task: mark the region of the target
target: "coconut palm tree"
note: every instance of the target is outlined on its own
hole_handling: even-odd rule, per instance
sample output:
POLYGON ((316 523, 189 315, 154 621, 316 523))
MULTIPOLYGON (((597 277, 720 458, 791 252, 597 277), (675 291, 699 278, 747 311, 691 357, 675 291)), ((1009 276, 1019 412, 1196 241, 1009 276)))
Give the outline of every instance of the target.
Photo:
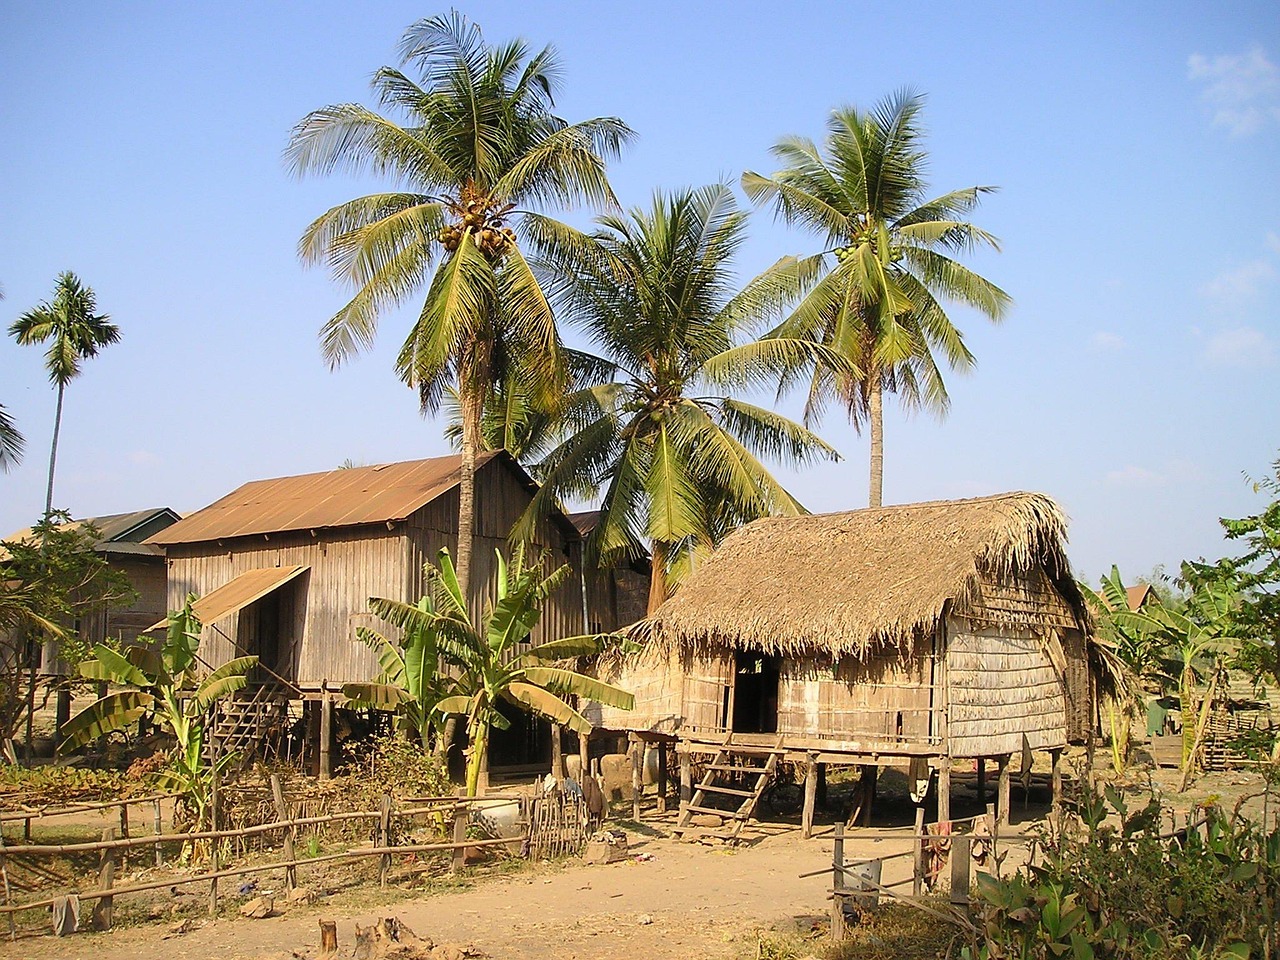
MULTIPOLYGON (((963 219, 993 187, 974 186, 927 199, 924 171, 927 160, 919 118, 924 97, 904 90, 865 112, 852 107, 832 112, 824 151, 809 139, 793 136, 778 141, 771 151, 785 167, 770 177, 747 171, 741 184, 754 203, 771 205, 779 218, 823 236, 827 249, 790 265, 802 299, 773 335, 819 340, 849 360, 861 373, 853 378, 818 364, 811 369, 806 420, 816 419, 830 398, 842 404, 856 430, 867 422, 871 434, 870 505, 881 505, 883 481, 883 393, 895 393, 908 408, 921 406, 943 414, 950 402, 935 354, 940 353, 952 370, 972 368, 974 359, 940 301, 949 300, 973 307, 993 321, 1001 320, 1011 302, 1006 293, 950 256, 984 246, 999 249, 996 238, 963 219)), ((801 375, 794 370, 784 386, 801 375)))
POLYGON ((0 472, 8 472, 20 462, 25 444, 25 440, 13 420, 4 407, 0 404, 0 472))
POLYGON ((118 341, 121 335, 118 327, 110 322, 110 316, 97 313, 96 295, 71 272, 66 270, 57 277, 53 299, 20 316, 9 328, 9 333, 21 346, 49 342, 45 365, 51 381, 57 388, 57 401, 49 467, 45 514, 51 514, 56 458, 66 385, 80 374, 83 361, 94 357, 103 348, 118 341))
POLYGON ((651 208, 602 217, 590 248, 557 251, 567 268, 553 294, 558 308, 585 328, 601 354, 615 366, 615 380, 575 392, 566 403, 567 437, 536 470, 543 483, 517 533, 556 502, 603 493, 600 519, 588 543, 588 555, 605 565, 642 554, 645 538, 652 546, 651 612, 667 597, 669 576, 677 582, 697 554, 709 549, 736 525, 768 514, 798 515, 804 510, 757 458, 763 455, 801 464, 819 457, 836 458, 835 451, 809 430, 772 411, 726 395, 725 384, 766 383, 779 366, 827 356, 823 348, 794 339, 735 344, 735 334, 768 301, 768 287, 754 284, 732 297, 731 258, 745 235, 746 213, 737 209, 728 186, 719 185, 655 195, 651 208))
POLYGON ((553 313, 521 245, 529 231, 567 238, 573 231, 537 210, 578 204, 617 205, 605 174, 605 159, 617 155, 632 133, 619 119, 604 118, 569 124, 552 111, 561 68, 551 46, 533 54, 522 40, 493 47, 485 43, 478 27, 456 12, 414 23, 401 40, 402 65, 417 69, 420 82, 391 67, 375 73, 372 87, 381 106, 396 111, 403 123, 358 104, 338 104, 312 112, 296 126, 286 155, 298 174, 372 171, 396 181, 402 189, 362 197, 329 209, 307 228, 298 247, 305 263, 327 262, 336 278, 355 287, 354 297, 321 328, 323 356, 334 367, 373 342, 378 318, 426 286, 425 301, 396 361, 397 374, 418 393, 425 412, 436 410, 446 384, 455 384, 463 411, 462 466, 459 512, 458 571, 464 590, 468 589, 474 517, 474 479, 482 413, 493 386, 515 377, 528 385, 541 405, 550 406, 562 392, 563 362, 553 313))

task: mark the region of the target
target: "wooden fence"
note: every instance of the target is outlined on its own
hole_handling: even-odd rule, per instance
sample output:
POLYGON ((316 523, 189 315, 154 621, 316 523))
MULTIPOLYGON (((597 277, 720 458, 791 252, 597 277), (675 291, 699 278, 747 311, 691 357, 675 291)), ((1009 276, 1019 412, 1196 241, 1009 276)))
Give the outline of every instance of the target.
POLYGON ((97 900, 93 923, 100 929, 110 928, 113 899, 120 895, 194 884, 209 884, 209 914, 216 914, 219 902, 219 880, 275 871, 283 872, 287 890, 296 888, 298 867, 334 861, 379 857, 379 882, 385 887, 393 856, 420 853, 452 853, 451 872, 461 871, 467 849, 521 844, 523 838, 467 839, 467 827, 473 811, 505 801, 521 803, 522 820, 526 815, 524 797, 516 794, 490 794, 480 797, 439 796, 406 798, 398 809, 391 795, 385 795, 378 810, 334 812, 320 816, 294 817, 277 775, 269 778, 277 816, 273 821, 236 828, 163 833, 159 803, 176 795, 166 794, 60 808, 22 810, 0 814, 0 822, 26 821, 23 844, 6 844, 0 831, 0 877, 3 881, 4 902, 0 912, 8 915, 11 939, 16 936, 15 914, 27 910, 51 908, 65 901, 69 894, 16 903, 11 890, 8 867, 12 857, 47 858, 71 854, 100 853, 100 865, 97 888, 73 893, 80 900, 97 900), (212 843, 211 869, 193 876, 175 876, 123 886, 114 884, 118 866, 131 849, 154 848, 156 865, 163 864, 163 845, 248 838, 278 831, 282 838, 283 860, 223 868, 219 861, 220 843, 212 843), (121 828, 107 827, 101 840, 81 843, 43 844, 29 842, 31 820, 119 807, 121 828), (374 824, 372 844, 330 854, 299 858, 295 847, 299 827, 362 820, 374 824), (393 844, 392 819, 433 816, 451 839, 428 843, 393 844), (151 804, 154 812, 154 834, 129 836, 128 807, 151 804))

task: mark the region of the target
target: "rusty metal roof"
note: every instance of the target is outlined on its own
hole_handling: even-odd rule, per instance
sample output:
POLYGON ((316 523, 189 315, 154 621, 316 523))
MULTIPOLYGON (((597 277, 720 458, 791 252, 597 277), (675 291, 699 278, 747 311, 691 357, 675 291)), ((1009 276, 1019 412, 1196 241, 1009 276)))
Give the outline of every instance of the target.
MULTIPOLYGON (((89 523, 97 529, 99 537, 94 546, 95 550, 102 553, 163 557, 163 551, 160 547, 144 545, 146 531, 160 525, 170 525, 181 518, 169 507, 158 507, 133 512, 76 519, 64 525, 64 529, 74 529, 89 523)), ((13 542, 33 539, 35 533, 29 526, 1 539, 13 542)), ((6 559, 9 553, 0 546, 0 559, 6 559)))
MULTIPOLYGON (((287 531, 310 530, 404 520, 427 503, 459 484, 461 456, 450 456, 249 482, 207 507, 192 514, 146 541, 158 545, 196 542, 287 531)), ((499 456, 530 485, 534 483, 510 455, 500 452, 481 454, 477 459, 478 468, 499 456)))
MULTIPOLYGON (((210 592, 193 603, 192 610, 203 625, 210 625, 240 610, 282 586, 309 568, 304 565, 255 569, 246 572, 210 592)), ((146 632, 150 632, 166 626, 169 620, 164 619, 149 627, 146 632)))

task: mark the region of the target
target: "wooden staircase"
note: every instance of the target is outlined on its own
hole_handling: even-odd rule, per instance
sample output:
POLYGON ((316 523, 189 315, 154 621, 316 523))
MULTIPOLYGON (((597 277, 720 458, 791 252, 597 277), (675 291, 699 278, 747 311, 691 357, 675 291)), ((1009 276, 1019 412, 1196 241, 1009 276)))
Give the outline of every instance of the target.
POLYGON ((704 768, 705 772, 689 803, 681 805, 681 812, 674 830, 684 839, 718 838, 730 842, 736 841, 745 823, 754 815, 761 796, 773 778, 779 761, 785 754, 780 736, 774 748, 757 745, 735 744, 731 733, 718 750, 713 761, 704 768), (721 817, 725 823, 720 827, 704 827, 692 825, 692 820, 695 814, 707 814, 721 817), (712 797, 741 799, 736 809, 709 806, 712 797))
POLYGON ((231 697, 219 702, 212 736, 207 739, 205 745, 206 758, 211 757, 216 746, 217 754, 239 753, 243 759, 264 755, 272 740, 283 734, 288 725, 288 688, 279 683, 263 683, 247 686, 231 697))

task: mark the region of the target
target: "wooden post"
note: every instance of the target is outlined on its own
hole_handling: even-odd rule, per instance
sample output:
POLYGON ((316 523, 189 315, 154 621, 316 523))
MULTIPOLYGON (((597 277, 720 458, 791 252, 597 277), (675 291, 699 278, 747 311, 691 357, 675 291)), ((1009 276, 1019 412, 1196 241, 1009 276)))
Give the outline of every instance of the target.
POLYGON ((940 757, 938 772, 937 819, 939 823, 949 822, 951 818, 950 796, 951 790, 951 760, 949 756, 940 757))
POLYGON ((924 823, 925 813, 923 805, 918 805, 915 810, 913 850, 913 896, 920 896, 922 892, 925 873, 925 854, 924 823))
POLYGON ((1053 749, 1051 753, 1052 803, 1051 818, 1057 828, 1061 828, 1063 782, 1060 762, 1062 754, 1062 749, 1053 749))
POLYGON ((580 781, 585 782, 585 780, 590 774, 589 743, 589 734, 579 733, 578 738, 580 765, 580 781))
MULTIPOLYGON (((391 793, 385 793, 382 798, 381 813, 378 831, 379 845, 385 848, 390 846, 390 833, 392 802, 391 793)), ((391 857, 390 853, 384 853, 380 859, 379 878, 380 886, 385 888, 391 864, 391 857)))
POLYGON ((817 763, 818 777, 816 797, 816 806, 826 808, 828 801, 827 772, 827 763, 817 763))
POLYGON ((985 805, 986 816, 991 828, 990 845, 990 853, 992 864, 992 872, 998 878, 1000 874, 1000 862, 998 854, 999 830, 999 822, 993 802, 985 805))
POLYGON ((666 741, 658 741, 657 801, 657 808, 659 813, 665 814, 668 808, 667 803, 668 786, 667 765, 668 758, 666 741))
MULTIPOLYGON (((102 931, 111 930, 113 917, 113 896, 108 895, 99 898, 92 914, 94 929, 102 931)), ((115 850, 107 848, 101 851, 99 882, 99 890, 110 890, 113 885, 116 867, 115 850)), ((102 838, 104 842, 116 839, 116 830, 113 826, 103 830, 102 838)))
POLYGON ((969 895, 970 885, 971 851, 971 838, 964 834, 956 834, 951 836, 951 880, 950 901, 953 905, 960 906, 967 912, 970 905, 969 895))
POLYGON ((687 750, 679 754, 680 772, 680 778, 679 799, 682 806, 691 802, 693 790, 692 757, 687 750))
POLYGON ((551 765, 550 772, 552 777, 558 782, 564 779, 565 775, 563 756, 562 734, 560 726, 553 722, 550 727, 551 765))
POLYGON ((1011 823, 1011 767, 1012 755, 1003 755, 998 760, 998 799, 997 803, 1000 823, 1007 826, 1011 823))
POLYGON ((320 946, 321 956, 331 956, 338 952, 338 944, 336 928, 336 921, 320 919, 319 924, 321 941, 320 946))
POLYGON ((630 735, 631 744, 633 804, 633 821, 640 822, 642 818, 643 767, 644 755, 644 743, 634 734, 630 735))
MULTIPOLYGON (((7 859, 4 853, 4 839, 2 830, 0 830, 0 876, 3 880, 4 901, 6 906, 11 905, 11 893, 10 882, 7 867, 7 859)), ((16 928, 15 913, 11 911, 8 914, 10 940, 16 940, 16 928)))
POLYGON ((332 776, 332 768, 331 745, 332 736, 333 704, 328 693, 325 689, 322 693, 320 718, 319 749, 320 764, 319 773, 319 780, 329 780, 332 776))
MULTIPOLYGON (((158 798, 153 801, 153 830, 156 837, 163 833, 161 803, 158 798)), ((155 865, 158 867, 163 865, 163 854, 161 842, 154 844, 154 851, 155 865)))
POLYGON ((451 873, 456 876, 462 872, 465 866, 465 846, 467 827, 468 816, 466 808, 458 804, 453 811, 453 821, 452 840, 456 845, 452 852, 451 873))
POLYGON ((844 877, 844 824, 837 820, 834 831, 832 869, 833 877, 831 916, 830 926, 832 939, 838 942, 845 938, 845 929, 843 905, 844 877))
MULTIPOLYGON (((295 839, 296 829, 291 822, 285 831, 283 845, 284 855, 287 862, 286 871, 286 885, 289 890, 293 890, 296 886, 296 858, 295 839)), ((270 782, 277 818, 281 822, 292 820, 289 808, 285 800, 280 779, 277 774, 271 774, 270 782)))
POLYGON ((976 762, 977 786, 977 794, 979 802, 985 804, 986 800, 986 759, 979 757, 976 762))
MULTIPOLYGON (((121 803, 119 816, 120 826, 120 836, 127 839, 130 835, 129 830, 128 803, 121 803)), ((121 868, 122 872, 127 870, 128 860, 128 853, 127 848, 121 851, 121 868)))
POLYGON ((877 764, 863 764, 861 768, 860 783, 863 799, 859 820, 861 826, 869 827, 872 823, 872 809, 876 795, 876 791, 879 768, 877 764))
POLYGON ((818 783, 818 766, 815 753, 809 753, 804 786, 804 803, 802 811, 802 838, 807 839, 811 838, 818 783))

